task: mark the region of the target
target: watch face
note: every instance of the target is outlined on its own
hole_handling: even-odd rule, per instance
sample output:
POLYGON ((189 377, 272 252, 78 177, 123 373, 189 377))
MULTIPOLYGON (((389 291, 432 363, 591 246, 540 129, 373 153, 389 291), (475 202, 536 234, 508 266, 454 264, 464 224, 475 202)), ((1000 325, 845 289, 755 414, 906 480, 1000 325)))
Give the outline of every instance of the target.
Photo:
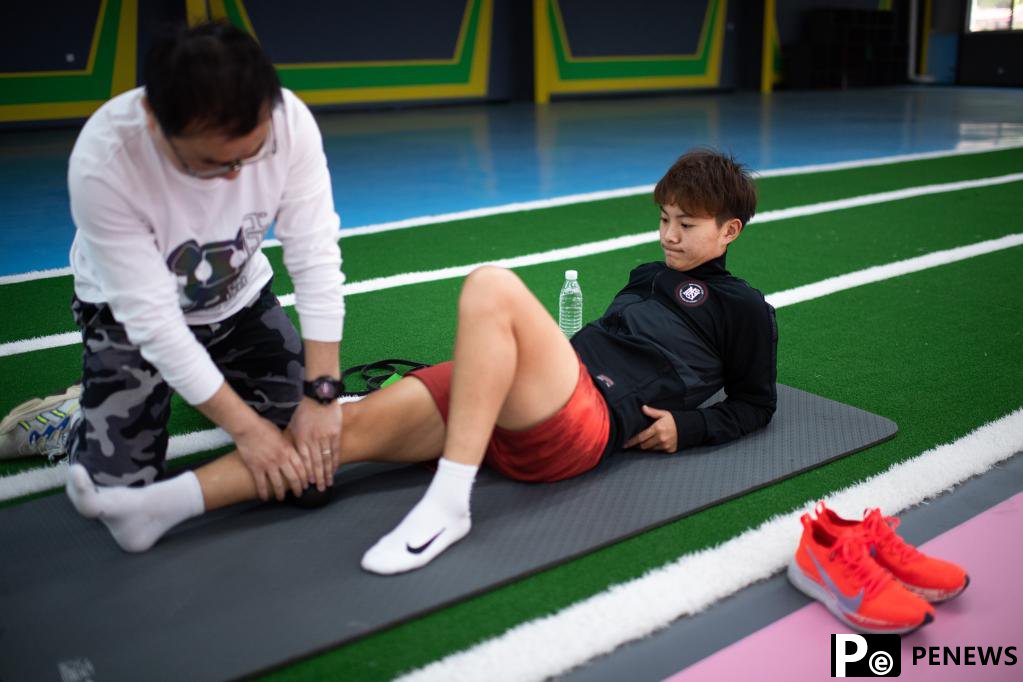
POLYGON ((318 397, 323 400, 332 400, 335 396, 335 387, 326 381, 319 381, 315 387, 315 391, 318 397))

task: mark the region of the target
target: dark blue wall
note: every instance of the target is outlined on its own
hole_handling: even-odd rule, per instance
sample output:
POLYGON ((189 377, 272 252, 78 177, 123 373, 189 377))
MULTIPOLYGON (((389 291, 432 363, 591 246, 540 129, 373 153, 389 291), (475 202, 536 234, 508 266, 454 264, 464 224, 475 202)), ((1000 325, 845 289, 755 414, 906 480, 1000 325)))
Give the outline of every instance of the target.
POLYGON ((573 57, 630 56, 686 54, 696 50, 707 7, 707 0, 635 0, 625 3, 614 0, 560 0, 559 5, 567 32, 570 37, 573 57))
POLYGON ((45 3, 5 2, 0 20, 0 73, 35 71, 81 70, 86 67, 100 4, 100 0, 82 0, 77 2, 45 3))
POLYGON ((314 0, 246 0, 245 4, 249 17, 266 52, 275 63, 372 61, 399 60, 435 60, 450 59, 453 54, 466 6, 466 0, 431 0, 427 3, 414 3, 403 0, 376 0, 371 3, 336 2, 330 3, 314 0))

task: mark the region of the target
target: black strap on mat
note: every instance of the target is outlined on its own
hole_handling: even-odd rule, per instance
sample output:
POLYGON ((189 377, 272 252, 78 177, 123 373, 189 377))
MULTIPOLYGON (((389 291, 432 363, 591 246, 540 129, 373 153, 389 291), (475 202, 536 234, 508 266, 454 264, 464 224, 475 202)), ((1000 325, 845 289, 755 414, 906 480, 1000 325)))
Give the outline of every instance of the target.
POLYGON ((342 390, 345 395, 358 396, 366 395, 381 388, 384 382, 396 374, 403 376, 410 371, 431 366, 424 363, 401 359, 387 359, 360 365, 354 366, 344 371, 341 378, 342 390), (348 390, 346 386, 349 379, 357 375, 365 382, 366 390, 360 391, 348 390))

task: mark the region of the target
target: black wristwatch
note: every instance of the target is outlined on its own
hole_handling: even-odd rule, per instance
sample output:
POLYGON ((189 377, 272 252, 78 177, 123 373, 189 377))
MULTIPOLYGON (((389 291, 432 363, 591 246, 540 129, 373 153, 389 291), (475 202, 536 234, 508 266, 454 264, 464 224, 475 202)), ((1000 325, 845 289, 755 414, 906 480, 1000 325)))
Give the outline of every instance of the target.
POLYGON ((315 400, 324 405, 328 405, 335 401, 342 393, 343 389, 343 385, 341 381, 328 376, 322 376, 310 381, 303 381, 303 388, 304 395, 315 400))

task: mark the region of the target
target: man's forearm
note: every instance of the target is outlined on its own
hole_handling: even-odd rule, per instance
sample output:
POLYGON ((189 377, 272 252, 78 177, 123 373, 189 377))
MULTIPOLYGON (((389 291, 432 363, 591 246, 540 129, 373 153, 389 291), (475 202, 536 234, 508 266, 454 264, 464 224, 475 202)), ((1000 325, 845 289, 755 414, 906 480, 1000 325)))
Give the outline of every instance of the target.
POLYGON ((336 379, 340 379, 340 372, 339 343, 304 340, 305 354, 305 380, 310 381, 322 376, 328 376, 336 379))
MULTIPOLYGON (((205 416, 222 428, 237 441, 238 437, 248 432, 261 417, 241 399, 228 383, 224 382, 209 400, 196 406, 205 416)), ((311 380, 321 376, 340 378, 339 342, 321 342, 305 340, 305 379, 311 380)))
POLYGON ((256 424, 260 418, 256 412, 242 400, 225 380, 209 400, 196 406, 205 416, 222 428, 236 441, 256 424))

